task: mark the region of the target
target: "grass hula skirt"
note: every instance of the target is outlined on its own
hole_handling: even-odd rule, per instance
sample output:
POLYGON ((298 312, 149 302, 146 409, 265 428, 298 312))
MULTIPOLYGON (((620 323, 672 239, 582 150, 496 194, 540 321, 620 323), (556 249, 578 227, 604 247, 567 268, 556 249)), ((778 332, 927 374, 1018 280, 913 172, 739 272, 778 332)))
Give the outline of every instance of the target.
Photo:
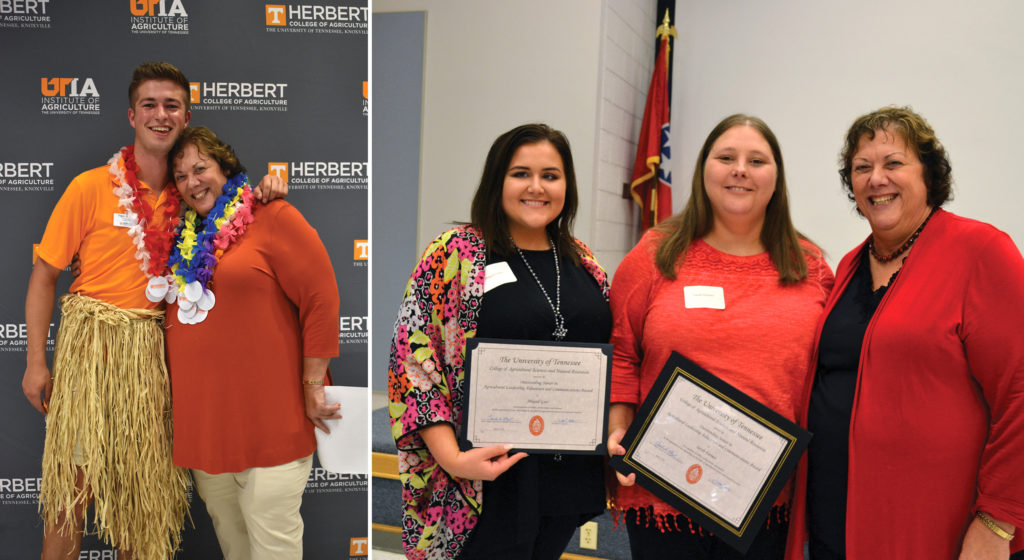
POLYGON ((49 527, 62 522, 61 532, 77 530, 65 514, 91 497, 94 509, 91 526, 86 518, 84 531, 94 533, 107 544, 132 552, 139 559, 171 559, 180 544, 180 534, 187 508, 188 474, 172 464, 172 424, 169 380, 164 360, 163 311, 135 309, 127 310, 74 293, 62 297, 62 318, 57 337, 53 382, 44 449, 40 501, 41 516, 49 527), (76 471, 79 467, 84 475, 84 490, 76 489, 76 471), (77 441, 80 465, 73 459, 77 441))

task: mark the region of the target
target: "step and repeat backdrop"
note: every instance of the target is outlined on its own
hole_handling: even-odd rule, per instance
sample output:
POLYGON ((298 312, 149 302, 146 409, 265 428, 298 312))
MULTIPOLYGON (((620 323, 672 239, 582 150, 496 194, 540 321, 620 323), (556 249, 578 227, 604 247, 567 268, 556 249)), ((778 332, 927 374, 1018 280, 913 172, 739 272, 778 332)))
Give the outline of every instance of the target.
MULTIPOLYGON (((167 61, 181 68, 191 82, 191 124, 208 126, 234 147, 255 183, 266 173, 280 174, 290 185, 288 198, 317 230, 332 257, 341 298, 339 357, 330 363, 335 384, 365 387, 367 367, 367 299, 368 109, 367 102, 369 13, 365 0, 265 4, 248 0, 129 0, 101 2, 70 0, 0 0, 0 237, 0 261, 0 484, 0 558, 38 558, 43 530, 37 509, 44 420, 24 399, 20 384, 26 364, 24 298, 31 269, 32 245, 39 241, 50 213, 68 183, 78 173, 104 164, 113 153, 134 139, 129 124, 127 90, 133 68, 144 61, 167 61)), ((334 474, 314 465, 303 501, 306 559, 358 558, 367 556, 367 474, 334 474)), ((184 546, 177 558, 194 560, 222 557, 202 501, 193 493, 192 523, 186 522, 184 546)), ((116 559, 116 551, 87 535, 79 559, 116 559)), ((55 311, 48 342, 51 357, 59 316, 55 311)), ((63 273, 57 291, 66 292, 71 274, 63 273)))

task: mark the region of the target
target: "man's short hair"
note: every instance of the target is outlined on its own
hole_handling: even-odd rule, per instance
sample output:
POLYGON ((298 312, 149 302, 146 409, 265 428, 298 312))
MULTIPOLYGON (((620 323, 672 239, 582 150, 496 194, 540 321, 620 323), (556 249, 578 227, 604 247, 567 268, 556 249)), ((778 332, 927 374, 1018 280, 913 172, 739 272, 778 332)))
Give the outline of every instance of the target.
POLYGON ((128 91, 130 108, 134 108, 137 97, 138 89, 143 82, 155 80, 167 80, 176 83, 184 90, 184 107, 186 111, 190 110, 189 102, 190 83, 182 72, 172 64, 164 62, 145 62, 134 69, 128 91))

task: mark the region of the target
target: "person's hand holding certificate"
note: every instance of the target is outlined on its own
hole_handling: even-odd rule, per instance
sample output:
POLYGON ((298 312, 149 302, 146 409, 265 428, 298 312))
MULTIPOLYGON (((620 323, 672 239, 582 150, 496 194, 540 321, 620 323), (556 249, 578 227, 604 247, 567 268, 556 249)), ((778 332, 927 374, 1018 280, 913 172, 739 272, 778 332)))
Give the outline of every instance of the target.
POLYGON ((510 443, 516 449, 534 452, 599 454, 604 452, 606 434, 611 353, 611 346, 605 344, 535 342, 515 342, 484 339, 470 339, 467 344, 467 387, 463 427, 460 440, 464 448, 510 443))
POLYGON ((810 439, 808 432, 674 352, 632 422, 621 443, 627 453, 611 458, 610 465, 625 475, 635 473, 637 482, 743 553, 756 534, 810 439))

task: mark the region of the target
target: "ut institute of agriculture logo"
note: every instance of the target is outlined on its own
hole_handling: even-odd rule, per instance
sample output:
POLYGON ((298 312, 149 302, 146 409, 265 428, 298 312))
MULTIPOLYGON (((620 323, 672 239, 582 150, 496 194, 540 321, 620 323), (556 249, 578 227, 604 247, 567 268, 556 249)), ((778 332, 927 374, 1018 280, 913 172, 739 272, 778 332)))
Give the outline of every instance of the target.
POLYGON ((189 16, 181 0, 130 0, 130 29, 133 34, 152 35, 189 35, 189 16))
POLYGON ((41 112, 45 115, 100 115, 100 93, 94 80, 90 77, 42 77, 40 81, 41 103, 41 112))

